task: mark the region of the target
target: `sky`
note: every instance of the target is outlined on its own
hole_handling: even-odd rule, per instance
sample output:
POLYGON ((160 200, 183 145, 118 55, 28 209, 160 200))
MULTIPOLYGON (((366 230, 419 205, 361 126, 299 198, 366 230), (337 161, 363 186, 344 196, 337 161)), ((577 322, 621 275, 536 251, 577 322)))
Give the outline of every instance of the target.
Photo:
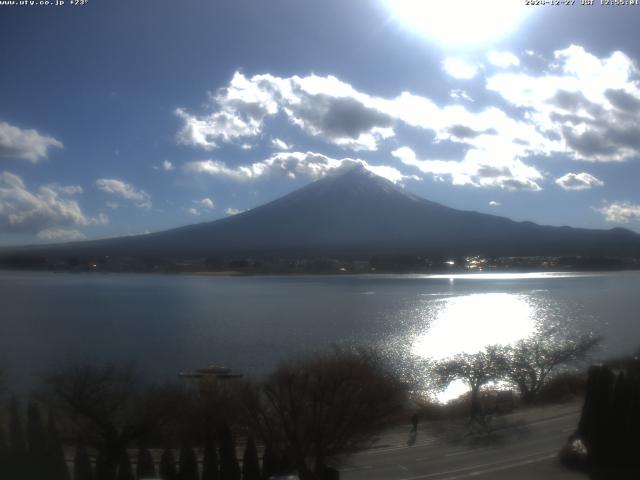
POLYGON ((414 0, 251 0, 91 0, 61 4, 11 0, 0 3, 0 245, 44 243, 139 234, 223 218, 271 201, 325 175, 360 164, 414 194, 449 206, 551 225, 640 230, 640 45, 637 40, 640 6, 582 5, 580 1, 527 6, 525 0, 434 2, 414 0))

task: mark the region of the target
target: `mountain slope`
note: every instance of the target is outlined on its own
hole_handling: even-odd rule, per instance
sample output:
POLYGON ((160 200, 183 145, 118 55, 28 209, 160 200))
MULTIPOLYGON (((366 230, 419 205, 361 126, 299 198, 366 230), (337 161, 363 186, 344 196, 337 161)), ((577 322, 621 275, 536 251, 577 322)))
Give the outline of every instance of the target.
POLYGON ((640 235, 624 229, 598 230, 542 226, 529 222, 516 222, 502 217, 452 209, 405 192, 388 181, 360 167, 343 173, 326 177, 270 203, 225 219, 146 235, 28 249, 52 254, 190 257, 221 255, 270 255, 297 256, 342 255, 364 258, 369 255, 386 254, 463 255, 476 254, 503 256, 522 255, 640 255, 640 235))

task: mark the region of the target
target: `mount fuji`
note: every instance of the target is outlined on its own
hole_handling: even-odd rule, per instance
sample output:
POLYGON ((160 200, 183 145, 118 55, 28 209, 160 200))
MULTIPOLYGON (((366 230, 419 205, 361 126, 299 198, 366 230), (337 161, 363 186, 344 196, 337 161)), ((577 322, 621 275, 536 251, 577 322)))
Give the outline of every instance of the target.
POLYGON ((13 249, 52 256, 158 256, 172 258, 191 258, 207 256, 336 256, 363 258, 373 255, 395 255, 399 254, 442 255, 538 256, 543 255, 640 256, 640 235, 623 228, 604 230, 537 225, 531 222, 517 222, 503 217, 454 209, 416 196, 360 166, 346 171, 329 175, 274 201, 245 212, 219 220, 145 235, 13 249))

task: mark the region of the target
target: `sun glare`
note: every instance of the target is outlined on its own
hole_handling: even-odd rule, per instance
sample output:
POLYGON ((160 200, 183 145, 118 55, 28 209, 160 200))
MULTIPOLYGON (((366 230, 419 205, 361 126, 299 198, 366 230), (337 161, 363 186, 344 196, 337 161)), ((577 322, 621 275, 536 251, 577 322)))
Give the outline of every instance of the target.
POLYGON ((459 352, 474 353, 491 344, 510 344, 528 336, 534 331, 536 313, 534 307, 528 303, 525 296, 505 293, 489 293, 485 294, 476 294, 442 299, 434 320, 425 332, 413 342, 412 353, 425 358, 429 357, 438 360, 454 355, 459 352))
MULTIPOLYGON (((507 345, 529 336, 534 330, 536 323, 536 309, 527 301, 526 296, 503 293, 486 293, 461 296, 442 299, 434 319, 426 332, 416 338, 411 349, 413 354, 425 358, 441 360, 459 353, 475 353, 492 344, 507 345)), ((443 403, 456 398, 468 391, 468 387, 463 381, 454 381, 443 391, 436 395, 436 400, 443 403)))
POLYGON ((515 30, 532 9, 525 7, 522 2, 510 0, 496 0, 489 3, 475 0, 460 0, 453 2, 436 2, 416 0, 384 0, 394 18, 408 28, 433 40, 444 46, 463 47, 469 47, 482 45, 498 40, 515 30))

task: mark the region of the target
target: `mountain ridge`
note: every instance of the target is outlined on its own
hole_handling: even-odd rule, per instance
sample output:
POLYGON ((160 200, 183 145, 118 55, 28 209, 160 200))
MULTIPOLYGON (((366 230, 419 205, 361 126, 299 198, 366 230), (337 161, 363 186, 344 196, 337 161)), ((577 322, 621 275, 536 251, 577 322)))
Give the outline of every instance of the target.
POLYGON ((189 225, 150 234, 43 246, 17 247, 3 251, 34 253, 53 256, 71 255, 88 256, 156 256, 177 258, 212 256, 342 256, 364 258, 374 255, 403 254, 441 255, 540 256, 545 255, 640 256, 640 235, 620 227, 608 230, 547 226, 527 221, 519 222, 503 217, 471 211, 454 209, 407 192, 391 182, 359 166, 342 172, 328 175, 284 196, 245 212, 215 221, 189 225))

